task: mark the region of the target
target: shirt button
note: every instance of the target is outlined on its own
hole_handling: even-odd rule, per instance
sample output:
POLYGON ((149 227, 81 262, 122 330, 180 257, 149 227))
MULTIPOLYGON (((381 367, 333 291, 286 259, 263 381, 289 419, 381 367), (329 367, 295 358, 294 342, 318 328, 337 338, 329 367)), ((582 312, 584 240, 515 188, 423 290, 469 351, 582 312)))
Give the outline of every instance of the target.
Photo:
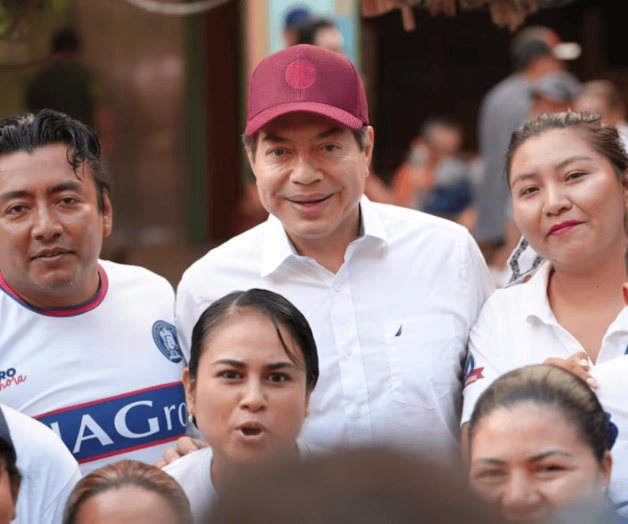
POLYGON ((333 288, 336 292, 341 292, 343 288, 342 284, 338 283, 334 283, 333 288))

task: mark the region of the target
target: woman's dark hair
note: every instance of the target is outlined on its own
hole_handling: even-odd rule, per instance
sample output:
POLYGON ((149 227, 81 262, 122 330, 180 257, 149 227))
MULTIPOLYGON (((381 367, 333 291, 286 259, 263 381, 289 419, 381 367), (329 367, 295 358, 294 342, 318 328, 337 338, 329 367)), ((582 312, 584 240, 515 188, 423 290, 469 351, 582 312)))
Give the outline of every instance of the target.
POLYGON ((529 138, 536 137, 550 130, 565 129, 572 129, 579 132, 586 142, 599 154, 608 160, 620 179, 625 176, 625 172, 628 167, 628 157, 616 127, 602 125, 600 117, 594 114, 568 111, 559 113, 544 113, 526 122, 513 133, 506 153, 505 172, 507 183, 509 184, 512 159, 516 150, 529 138))
POLYGON ((81 122, 63 113, 48 109, 44 109, 35 114, 29 113, 18 116, 8 117, 0 119, 0 155, 14 152, 23 151, 30 153, 37 148, 52 144, 64 144, 68 147, 67 158, 75 173, 83 164, 87 165, 96 185, 100 212, 104 211, 104 193, 111 194, 111 185, 101 163, 101 148, 99 140, 94 130, 81 122))
POLYGON ((583 441, 587 443, 598 461, 602 460, 606 451, 610 449, 614 440, 611 430, 612 426, 597 397, 587 384, 572 373, 554 366, 541 364, 522 367, 505 374, 492 383, 482 394, 476 404, 469 422, 469 442, 471 442, 482 420, 498 409, 508 409, 523 403, 531 403, 541 406, 555 409, 576 427, 583 441))
POLYGON ((11 491, 14 500, 16 502, 21 481, 21 475, 16 465, 17 461, 16 451, 12 443, 0 437, 0 461, 3 462, 8 474, 11 491))
POLYGON ((75 524, 80 509, 87 500, 104 492, 129 486, 141 488, 160 495, 169 503, 178 519, 172 524, 192 524, 192 515, 188 499, 179 484, 169 475, 155 466, 133 460, 122 460, 94 470, 78 482, 67 500, 63 517, 63 524, 75 524))
POLYGON ((294 363, 297 356, 289 348, 281 333, 280 327, 285 328, 301 351, 305 365, 306 375, 306 385, 309 392, 314 389, 319 375, 318 358, 316 344, 309 324, 304 316, 290 301, 278 294, 268 290, 254 288, 247 291, 235 291, 212 303, 202 314, 193 328, 191 346, 191 354, 188 367, 190 378, 195 380, 197 373, 199 361, 205 345, 217 327, 225 320, 243 311, 250 310, 258 311, 269 319, 274 326, 280 341, 286 353, 294 363))

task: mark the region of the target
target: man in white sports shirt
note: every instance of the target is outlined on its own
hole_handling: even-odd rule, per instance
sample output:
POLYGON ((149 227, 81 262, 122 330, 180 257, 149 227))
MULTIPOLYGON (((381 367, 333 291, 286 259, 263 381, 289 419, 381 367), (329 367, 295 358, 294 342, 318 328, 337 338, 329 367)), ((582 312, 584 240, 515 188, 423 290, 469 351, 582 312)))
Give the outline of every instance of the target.
POLYGON ((154 463, 168 443, 185 434, 186 414, 181 382, 183 361, 173 325, 173 290, 166 280, 142 268, 98 260, 103 240, 112 230, 112 212, 109 185, 100 163, 100 146, 96 134, 85 125, 61 113, 45 109, 38 114, 0 119, 0 364, 0 402, 42 421, 61 437, 85 472, 107 462, 129 457, 154 463))
POLYGON ((480 252, 468 232, 456 224, 408 209, 373 203, 363 195, 373 149, 374 133, 369 121, 366 97, 360 76, 347 57, 310 45, 296 45, 265 58, 258 66, 250 79, 245 147, 257 184, 261 202, 270 214, 268 220, 209 252, 186 271, 178 288, 176 321, 184 355, 189 348, 192 329, 203 310, 216 299, 235 289, 266 288, 284 295, 302 311, 312 327, 320 354, 320 387, 311 397, 309 420, 302 436, 307 442, 324 447, 383 443, 456 457, 461 394, 462 364, 469 330, 491 288, 489 275, 480 252))

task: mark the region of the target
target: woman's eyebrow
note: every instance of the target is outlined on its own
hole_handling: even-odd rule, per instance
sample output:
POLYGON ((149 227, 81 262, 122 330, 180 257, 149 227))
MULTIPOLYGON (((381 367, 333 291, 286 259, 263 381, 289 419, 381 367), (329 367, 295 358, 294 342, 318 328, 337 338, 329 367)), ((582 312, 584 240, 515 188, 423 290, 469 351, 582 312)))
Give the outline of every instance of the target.
POLYGON ((265 365, 265 368, 272 370, 283 369, 288 367, 295 368, 297 367, 291 362, 285 361, 282 361, 278 362, 272 363, 265 365))
POLYGON ((562 168, 566 166, 571 163, 579 161, 591 161, 595 160, 593 158, 588 156, 580 155, 581 156, 576 156, 570 157, 560 162, 555 167, 562 168))
POLYGON ((533 173, 525 173, 527 174, 522 174, 515 177, 515 178, 511 184, 511 187, 515 186, 517 183, 524 182, 527 180, 529 180, 537 177, 537 175, 533 173))
POLYGON ((245 368, 246 366, 244 362, 239 361, 231 359, 220 359, 213 362, 212 365, 226 365, 238 368, 245 368))
POLYGON ((533 462, 537 462, 545 459, 550 457, 557 456, 567 457, 569 458, 573 457, 573 454, 562 450, 551 450, 535 455, 529 458, 528 461, 533 462))

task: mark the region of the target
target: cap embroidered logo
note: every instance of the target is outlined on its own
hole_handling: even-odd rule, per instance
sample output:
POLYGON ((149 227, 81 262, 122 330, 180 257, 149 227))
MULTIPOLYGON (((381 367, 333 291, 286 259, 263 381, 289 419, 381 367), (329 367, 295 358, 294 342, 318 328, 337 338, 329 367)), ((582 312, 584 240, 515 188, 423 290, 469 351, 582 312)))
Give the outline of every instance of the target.
POLYGON ((295 89, 306 89, 313 85, 316 80, 316 70, 313 64, 306 60, 296 60, 290 64, 286 69, 285 76, 285 80, 289 86, 295 89))

